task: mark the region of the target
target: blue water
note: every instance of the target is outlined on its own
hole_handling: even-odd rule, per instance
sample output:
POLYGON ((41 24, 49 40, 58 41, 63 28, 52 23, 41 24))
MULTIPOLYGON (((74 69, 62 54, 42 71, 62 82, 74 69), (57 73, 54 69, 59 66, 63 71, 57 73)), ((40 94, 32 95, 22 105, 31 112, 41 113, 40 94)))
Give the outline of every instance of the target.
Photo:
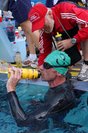
MULTIPOLYGON (((28 128, 20 127, 22 128, 17 127, 17 126, 12 116, 11 115, 8 104, 8 102, 6 94, 6 82, 0 81, 0 133, 88 133, 88 123, 87 121, 88 113, 85 117, 85 112, 88 112, 88 109, 83 105, 86 105, 82 103, 85 101, 82 101, 81 106, 81 113, 84 112, 84 117, 86 121, 86 126, 84 125, 80 126, 76 125, 75 126, 73 121, 73 124, 70 124, 64 121, 63 122, 63 118, 66 118, 65 121, 67 118, 64 116, 72 115, 72 114, 77 117, 77 109, 79 109, 79 107, 77 107, 75 111, 71 112, 69 110, 69 113, 64 112, 57 114, 55 114, 53 118, 49 118, 47 128, 45 127, 46 128, 41 131, 42 130, 39 130, 40 126, 38 129, 38 131, 30 131, 30 127, 28 128)), ((17 87, 17 94, 19 98, 21 104, 25 111, 26 112, 28 112, 28 110, 32 110, 32 104, 31 106, 30 101, 34 99, 39 100, 41 99, 42 100, 48 88, 49 87, 41 86, 26 84, 19 84, 17 87)), ((83 116, 82 118, 78 116, 79 120, 81 119, 81 125, 82 123, 83 116)), ((88 93, 87 92, 87 96, 86 99, 88 97, 88 93)), ((73 119, 72 117, 70 121, 73 119)), ((79 111, 78 114, 80 115, 79 111)), ((74 119, 75 121, 75 116, 74 119)), ((84 97, 83 98, 84 100, 84 97)), ((42 124, 41 125, 42 127, 42 124)))
POLYGON ((45 4, 46 0, 30 0, 35 3, 40 2, 44 4, 45 4))

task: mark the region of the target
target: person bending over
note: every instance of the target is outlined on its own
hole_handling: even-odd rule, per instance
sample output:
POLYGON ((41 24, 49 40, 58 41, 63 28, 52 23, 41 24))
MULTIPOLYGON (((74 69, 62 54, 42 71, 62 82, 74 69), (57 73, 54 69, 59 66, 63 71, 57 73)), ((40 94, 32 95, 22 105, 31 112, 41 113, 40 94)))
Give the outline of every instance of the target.
POLYGON ((56 37, 55 36, 58 31, 61 35, 62 33, 62 40, 58 41, 57 44, 57 49, 60 50, 65 51, 71 58, 71 65, 73 65, 81 59, 79 54, 78 53, 77 48, 77 44, 80 43, 82 44, 83 62, 82 68, 78 76, 78 80, 87 81, 88 79, 88 51, 87 53, 88 49, 88 10, 83 8, 77 7, 74 3, 68 2, 62 2, 58 4, 51 8, 47 8, 46 6, 42 4, 38 4, 31 8, 30 12, 29 13, 29 19, 32 24, 32 31, 40 30, 40 53, 39 60, 38 60, 40 67, 43 63, 43 61, 46 56, 52 51, 52 37, 56 37))

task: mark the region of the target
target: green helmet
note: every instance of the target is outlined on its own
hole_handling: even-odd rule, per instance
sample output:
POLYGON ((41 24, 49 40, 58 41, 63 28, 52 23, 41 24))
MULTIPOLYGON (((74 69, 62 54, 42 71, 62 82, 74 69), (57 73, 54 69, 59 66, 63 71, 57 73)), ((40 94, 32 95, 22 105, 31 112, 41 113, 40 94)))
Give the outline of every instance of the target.
POLYGON ((59 73, 63 75, 65 75, 66 74, 68 70, 68 66, 70 65, 71 61, 70 57, 64 52, 57 50, 54 51, 47 56, 44 61, 45 62, 49 63, 52 67, 53 65, 53 69, 54 69, 59 73), (55 66, 57 67, 54 67, 55 66), (61 66, 61 67, 60 68, 60 66, 61 66))

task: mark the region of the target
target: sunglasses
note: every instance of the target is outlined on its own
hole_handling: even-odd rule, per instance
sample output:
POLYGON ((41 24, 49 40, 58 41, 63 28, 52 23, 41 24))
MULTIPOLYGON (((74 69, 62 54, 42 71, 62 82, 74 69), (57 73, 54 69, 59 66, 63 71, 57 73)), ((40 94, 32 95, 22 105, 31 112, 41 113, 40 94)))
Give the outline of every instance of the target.
POLYGON ((62 67, 67 68, 69 66, 53 66, 46 62, 44 62, 43 67, 44 69, 57 68, 62 67))

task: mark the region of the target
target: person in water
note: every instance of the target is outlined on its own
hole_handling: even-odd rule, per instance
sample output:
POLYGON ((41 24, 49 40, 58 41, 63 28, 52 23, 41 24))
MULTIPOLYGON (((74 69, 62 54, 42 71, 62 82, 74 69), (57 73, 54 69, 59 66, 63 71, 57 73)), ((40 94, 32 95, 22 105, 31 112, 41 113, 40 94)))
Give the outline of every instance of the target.
POLYGON ((62 111, 68 108, 72 105, 74 104, 75 98, 74 92, 71 83, 68 72, 68 67, 70 64, 71 60, 69 56, 64 52, 57 50, 56 50, 51 53, 45 58, 44 63, 40 69, 41 77, 46 81, 49 83, 49 87, 50 87, 44 97, 44 101, 42 102, 38 105, 36 107, 33 111, 28 114, 23 110, 20 104, 19 99, 16 93, 16 86, 18 82, 21 78, 21 70, 18 68, 12 68, 10 71, 11 76, 10 77, 7 82, 7 86, 6 84, 7 90, 7 95, 10 107, 11 112, 18 126, 26 126, 37 125, 35 124, 40 125, 44 122, 48 120, 46 119, 49 118, 51 114, 62 111))

